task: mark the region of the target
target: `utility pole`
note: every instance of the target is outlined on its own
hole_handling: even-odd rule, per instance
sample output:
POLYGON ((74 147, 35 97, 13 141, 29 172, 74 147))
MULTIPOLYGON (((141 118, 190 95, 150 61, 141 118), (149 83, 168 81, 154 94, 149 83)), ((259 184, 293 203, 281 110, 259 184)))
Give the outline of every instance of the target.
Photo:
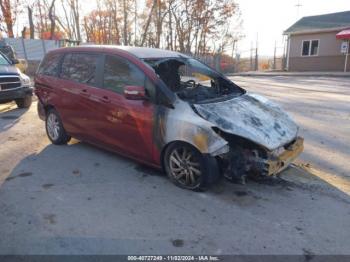
POLYGON ((236 45, 238 40, 236 39, 234 39, 232 45, 232 54, 231 56, 234 61, 234 72, 238 71, 237 70, 237 68, 236 68, 238 65, 238 56, 239 58, 237 51, 235 56, 236 45))
POLYGON ((347 47, 345 59, 345 63, 344 72, 347 72, 347 67, 348 59, 350 44, 350 40, 347 40, 347 47))
POLYGON ((240 70, 240 54, 238 53, 236 53, 235 63, 234 72, 239 72, 240 70))
POLYGON ((253 69, 253 42, 251 42, 250 57, 250 71, 254 70, 253 69))
POLYGON ((258 62, 258 33, 257 35, 256 43, 255 56, 255 71, 258 71, 259 67, 258 62))
POLYGON ((298 2, 295 6, 297 9, 297 18, 301 17, 300 16, 300 10, 303 5, 300 3, 300 0, 298 0, 298 2))
POLYGON ((230 56, 234 57, 234 53, 236 46, 237 41, 238 40, 234 39, 232 45, 232 55, 230 56))
POLYGON ((283 51, 282 64, 281 69, 284 70, 286 69, 286 51, 287 53, 286 49, 287 43, 285 36, 282 37, 283 47, 283 51))
POLYGON ((276 41, 275 40, 274 53, 273 66, 273 70, 276 70, 276 47, 277 49, 276 45, 276 41))

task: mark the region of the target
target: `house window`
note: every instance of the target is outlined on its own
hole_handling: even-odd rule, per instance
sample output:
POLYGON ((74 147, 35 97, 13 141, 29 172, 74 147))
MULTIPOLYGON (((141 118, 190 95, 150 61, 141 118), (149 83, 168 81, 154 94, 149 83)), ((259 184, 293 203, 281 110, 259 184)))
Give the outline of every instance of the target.
POLYGON ((318 53, 319 41, 317 40, 312 40, 311 43, 311 48, 310 55, 318 55, 318 53))
POLYGON ((304 40, 302 44, 302 56, 317 56, 318 54, 319 44, 319 40, 304 40))
POLYGON ((310 45, 310 41, 303 41, 302 54, 302 56, 307 56, 309 55, 310 45))

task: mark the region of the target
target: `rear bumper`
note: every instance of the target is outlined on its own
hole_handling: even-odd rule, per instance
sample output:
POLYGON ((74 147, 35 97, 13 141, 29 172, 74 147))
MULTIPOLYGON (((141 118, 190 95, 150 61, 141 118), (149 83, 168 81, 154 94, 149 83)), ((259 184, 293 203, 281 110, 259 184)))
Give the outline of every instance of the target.
POLYGON ((27 96, 28 95, 32 95, 33 93, 33 88, 31 87, 21 87, 10 90, 4 90, 0 91, 0 102, 10 101, 23 98, 27 96))

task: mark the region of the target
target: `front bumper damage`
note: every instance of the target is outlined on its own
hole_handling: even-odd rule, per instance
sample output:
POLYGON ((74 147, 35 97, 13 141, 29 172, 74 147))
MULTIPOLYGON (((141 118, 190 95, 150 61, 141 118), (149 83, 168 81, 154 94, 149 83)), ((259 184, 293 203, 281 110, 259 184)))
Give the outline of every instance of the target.
POLYGON ((267 161, 268 171, 267 175, 275 175, 277 174, 286 168, 303 152, 304 146, 304 140, 302 137, 298 137, 298 138, 284 148, 285 149, 281 154, 277 156, 273 155, 267 161))
POLYGON ((301 137, 297 137, 291 142, 273 151, 269 151, 251 147, 246 147, 231 145, 229 152, 218 157, 222 171, 225 177, 231 180, 237 180, 239 181, 248 176, 260 176, 264 177, 276 175, 289 166, 303 151, 304 147, 303 143, 304 139, 301 137))

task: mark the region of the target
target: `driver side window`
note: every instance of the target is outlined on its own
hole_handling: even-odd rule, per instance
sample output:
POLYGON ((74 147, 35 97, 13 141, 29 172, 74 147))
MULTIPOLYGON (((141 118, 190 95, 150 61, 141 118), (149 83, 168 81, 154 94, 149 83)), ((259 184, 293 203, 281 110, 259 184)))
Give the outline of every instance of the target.
POLYGON ((127 60, 123 58, 115 56, 107 55, 105 61, 104 70, 103 87, 107 89, 111 90, 120 94, 123 94, 124 90, 124 86, 145 86, 145 81, 146 77, 144 73, 137 67, 133 64, 127 60))
POLYGON ((154 103, 156 100, 156 88, 152 81, 135 65, 126 59, 116 56, 110 55, 106 55, 104 69, 103 83, 103 87, 119 94, 124 94, 124 86, 143 86, 145 89, 147 94, 151 99, 154 103))

